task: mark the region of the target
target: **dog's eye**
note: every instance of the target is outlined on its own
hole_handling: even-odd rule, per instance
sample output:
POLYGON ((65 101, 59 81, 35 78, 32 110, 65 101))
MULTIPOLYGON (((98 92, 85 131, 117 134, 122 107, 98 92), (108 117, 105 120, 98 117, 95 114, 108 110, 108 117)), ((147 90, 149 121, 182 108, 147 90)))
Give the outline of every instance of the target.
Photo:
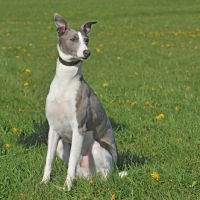
POLYGON ((74 38, 69 39, 73 42, 77 39, 74 38))

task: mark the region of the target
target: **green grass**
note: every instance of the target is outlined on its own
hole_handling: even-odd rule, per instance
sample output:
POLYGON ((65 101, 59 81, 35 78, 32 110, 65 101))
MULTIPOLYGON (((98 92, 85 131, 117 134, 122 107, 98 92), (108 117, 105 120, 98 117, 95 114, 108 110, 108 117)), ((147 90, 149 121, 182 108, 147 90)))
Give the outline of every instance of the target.
POLYGON ((192 2, 184 0, 170 1, 152 0, 100 1, 96 2, 87 0, 83 1, 38 1, 28 0, 14 1, 8 0, 0 5, 0 36, 1 40, 0 49, 0 116, 0 199, 114 199, 173 199, 177 200, 200 199, 200 137, 199 133, 200 107, 200 93, 199 89, 200 81, 200 22, 200 2, 196 0, 192 2), (89 47, 92 52, 91 58, 83 64, 84 77, 100 98, 114 127, 118 149, 120 155, 117 169, 111 175, 106 182, 94 176, 92 185, 88 180, 76 180, 70 193, 60 189, 66 177, 67 167, 57 157, 54 163, 51 182, 46 185, 40 185, 46 156, 48 127, 44 113, 45 101, 49 88, 50 83, 55 73, 55 65, 57 56, 56 45, 57 39, 53 17, 54 12, 60 13, 68 22, 72 28, 77 28, 87 21, 92 20, 98 20, 97 24, 93 26, 89 47), (119 170, 127 170, 129 175, 121 180, 118 176, 119 170), (157 172, 160 176, 158 181, 151 177, 151 172, 157 172), (160 114, 164 114, 164 119, 159 120, 155 118, 160 114), (30 69, 30 73, 24 73, 26 69, 30 69), (138 103, 134 106, 130 105, 134 101, 138 103), (25 82, 29 83, 28 87, 23 86, 25 82), (109 85, 103 88, 104 83, 109 85), (9 148, 6 144, 12 144, 9 148))

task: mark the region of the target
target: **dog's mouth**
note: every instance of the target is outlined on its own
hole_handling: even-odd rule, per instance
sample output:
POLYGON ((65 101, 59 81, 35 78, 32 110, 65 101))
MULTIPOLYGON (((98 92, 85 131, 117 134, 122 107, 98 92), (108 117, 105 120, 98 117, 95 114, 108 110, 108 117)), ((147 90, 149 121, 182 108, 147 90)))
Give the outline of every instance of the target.
POLYGON ((81 57, 77 58, 79 57, 76 58, 82 61, 86 60, 90 57, 89 56, 87 57, 81 57))
POLYGON ((86 60, 90 57, 81 57, 83 58, 79 58, 82 60, 86 60))

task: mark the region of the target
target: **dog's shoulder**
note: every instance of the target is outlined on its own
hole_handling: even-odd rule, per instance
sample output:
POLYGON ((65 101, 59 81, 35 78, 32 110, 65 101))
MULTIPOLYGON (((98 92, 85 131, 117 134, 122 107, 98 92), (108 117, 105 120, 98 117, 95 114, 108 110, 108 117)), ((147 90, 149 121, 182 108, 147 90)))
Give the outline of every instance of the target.
POLYGON ((80 80, 80 84, 79 88, 77 92, 76 99, 76 105, 77 109, 79 109, 83 110, 83 108, 87 106, 87 109, 90 109, 95 107, 98 111, 98 109, 102 110, 103 108, 103 107, 100 101, 95 93, 89 86, 86 81, 82 78, 80 80))
POLYGON ((85 129, 89 130, 93 130, 95 125, 93 121, 97 121, 101 120, 102 117, 105 116, 105 112, 103 107, 97 96, 92 89, 91 89, 83 78, 80 79, 80 84, 79 88, 77 92, 76 99, 76 115, 80 132, 85 131, 85 129))
POLYGON ((84 131, 86 131, 86 124, 90 118, 91 114, 91 110, 90 101, 91 90, 83 78, 82 76, 80 79, 80 85, 76 95, 76 116, 78 124, 78 128, 81 135, 84 131))

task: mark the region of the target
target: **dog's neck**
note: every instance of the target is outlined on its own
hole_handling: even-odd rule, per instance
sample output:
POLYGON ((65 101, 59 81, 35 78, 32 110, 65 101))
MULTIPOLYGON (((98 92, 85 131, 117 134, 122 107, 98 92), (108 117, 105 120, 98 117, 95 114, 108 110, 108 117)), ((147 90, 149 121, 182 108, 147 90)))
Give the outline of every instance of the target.
POLYGON ((62 85, 63 88, 67 87, 66 88, 70 85, 71 81, 72 82, 75 80, 80 80, 83 76, 81 68, 82 62, 83 61, 79 61, 75 60, 69 55, 64 54, 60 49, 58 45, 57 47, 60 59, 58 57, 57 61, 56 74, 56 78, 61 86, 62 85), (66 63, 70 63, 70 67, 69 65, 65 65, 65 61, 66 63))
POLYGON ((59 61, 64 65, 69 67, 70 66, 74 66, 80 62, 83 62, 79 60, 68 62, 64 60, 59 56, 59 61))

